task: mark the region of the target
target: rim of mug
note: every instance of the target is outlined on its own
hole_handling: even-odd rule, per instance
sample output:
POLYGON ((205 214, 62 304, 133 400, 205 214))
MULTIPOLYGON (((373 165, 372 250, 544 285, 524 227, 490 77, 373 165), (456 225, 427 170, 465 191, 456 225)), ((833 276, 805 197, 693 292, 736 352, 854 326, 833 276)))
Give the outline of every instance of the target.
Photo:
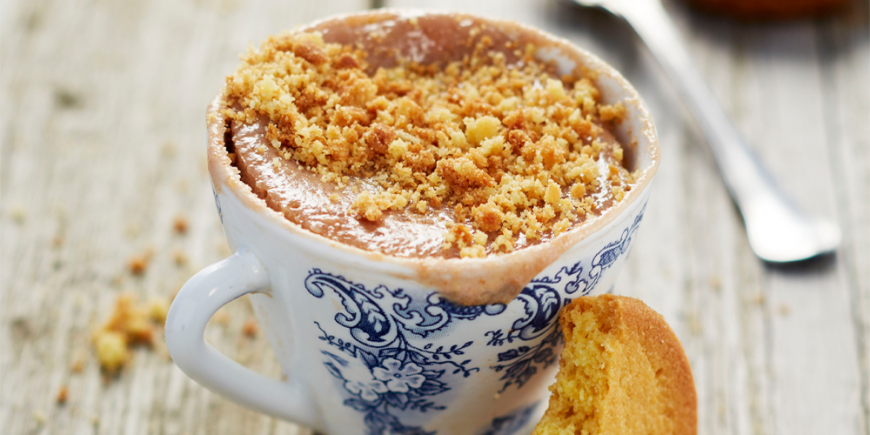
MULTIPOLYGON (((448 16, 456 18, 469 18, 499 27, 518 30, 546 43, 584 66, 595 71, 598 77, 605 76, 613 80, 626 95, 621 101, 632 108, 629 112, 642 126, 641 131, 630 135, 638 148, 634 150, 639 161, 642 154, 640 135, 646 139, 650 162, 643 170, 632 189, 616 204, 606 209, 596 218, 575 227, 546 242, 526 247, 512 252, 478 258, 416 258, 400 257, 350 246, 307 230, 271 208, 253 192, 249 185, 241 181, 239 170, 229 158, 225 140, 226 120, 219 110, 223 107, 223 87, 209 106, 207 112, 208 139, 207 152, 208 167, 215 193, 221 193, 225 187, 246 207, 281 228, 323 247, 332 247, 354 256, 391 266, 387 273, 395 273, 395 266, 418 271, 419 276, 410 278, 419 280, 426 271, 442 276, 462 275, 463 271, 503 264, 526 264, 525 259, 544 258, 531 279, 566 251, 612 223, 642 197, 652 181, 660 162, 660 149, 654 124, 646 106, 633 86, 614 68, 596 56, 563 39, 533 27, 511 21, 486 18, 467 13, 404 9, 381 9, 373 11, 334 15, 311 23, 293 32, 309 31, 319 26, 337 22, 375 23, 390 19, 417 17, 428 15, 448 16)), ((521 283, 518 288, 488 289, 476 292, 469 288, 461 292, 439 285, 435 280, 429 284, 453 302, 465 305, 475 305, 511 301, 528 282, 521 283)))

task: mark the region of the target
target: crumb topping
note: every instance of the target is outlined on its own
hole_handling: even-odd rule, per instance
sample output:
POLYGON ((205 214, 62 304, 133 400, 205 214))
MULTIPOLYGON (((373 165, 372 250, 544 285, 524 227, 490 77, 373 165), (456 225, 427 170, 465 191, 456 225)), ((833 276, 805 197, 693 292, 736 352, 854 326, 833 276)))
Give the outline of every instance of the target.
MULTIPOLYGON (((520 240, 532 241, 557 235, 601 213, 602 208, 622 200, 637 178, 622 165, 623 151, 607 129, 626 118, 624 104, 604 105, 589 73, 556 77, 553 66, 534 59, 534 46, 518 52, 522 60, 508 66, 504 54, 490 49, 493 42, 483 35, 470 56, 442 67, 400 61, 398 67, 371 69, 362 50, 324 42, 320 33, 286 33, 269 38, 258 50, 249 49, 238 70, 226 78, 223 113, 228 119, 249 124, 266 123, 266 139, 284 160, 294 159, 304 168, 320 175, 321 180, 349 190, 354 180, 370 180, 346 211, 356 219, 378 222, 388 210, 425 214, 438 210, 450 210, 454 219, 444 236, 444 250, 458 248, 462 257, 484 257, 488 253, 511 252, 520 240)), ((277 168, 281 163, 278 157, 272 163, 277 168)))

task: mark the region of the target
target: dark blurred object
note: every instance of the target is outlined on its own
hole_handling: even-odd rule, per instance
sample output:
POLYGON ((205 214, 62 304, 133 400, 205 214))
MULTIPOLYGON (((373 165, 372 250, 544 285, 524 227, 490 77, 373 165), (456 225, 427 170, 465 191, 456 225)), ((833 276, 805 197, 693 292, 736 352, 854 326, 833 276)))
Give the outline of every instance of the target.
POLYGON ((826 15, 846 8, 851 0, 686 0, 698 9, 713 14, 724 15, 743 20, 750 21, 813 17, 826 15))

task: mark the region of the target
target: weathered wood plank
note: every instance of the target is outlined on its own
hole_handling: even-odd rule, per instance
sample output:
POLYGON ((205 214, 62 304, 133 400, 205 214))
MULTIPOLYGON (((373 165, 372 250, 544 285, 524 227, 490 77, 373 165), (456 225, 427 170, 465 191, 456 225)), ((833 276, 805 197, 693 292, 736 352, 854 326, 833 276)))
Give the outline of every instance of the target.
MULTIPOLYGON (((788 315, 768 315, 767 325, 770 380, 774 428, 777 433, 817 432, 856 433, 861 429, 860 388, 855 336, 858 332, 850 316, 849 291, 843 270, 833 257, 785 267, 767 267, 762 278, 766 309, 770 313, 787 306, 788 315), (817 409, 826 409, 825 415, 813 415, 817 409)), ((836 191, 840 189, 833 176, 830 160, 830 145, 826 137, 824 94, 829 91, 821 79, 816 27, 811 22, 766 26, 753 26, 743 35, 748 67, 740 78, 748 83, 741 90, 745 104, 742 111, 749 126, 745 130, 758 151, 794 198, 813 214, 837 218, 836 191)))
MULTIPOLYGON (((106 316, 117 294, 128 290, 145 297, 170 297, 195 270, 226 255, 226 248, 215 212, 204 162, 204 109, 247 45, 270 34, 329 14, 365 8, 368 1, 348 0, 331 2, 203 0, 189 1, 42 1, 3 2, 2 17, 2 148, 0 152, 0 191, 2 198, 0 269, 2 276, 0 340, 0 418, 4 433, 197 434, 303 434, 309 431, 243 409, 193 383, 166 358, 165 349, 137 350, 132 365, 116 379, 104 381, 90 350, 90 331, 106 316), (151 248, 155 251, 147 271, 142 278, 131 278, 125 270, 127 258, 151 248), (186 215, 191 229, 183 236, 172 232, 175 216, 186 215), (61 384, 69 387, 68 403, 59 407, 54 400, 61 384), (86 362, 83 374, 73 374, 69 366, 81 354, 86 362), (189 264, 176 267, 173 257, 175 249, 185 253, 189 264)), ((275 376, 280 372, 262 335, 253 340, 242 337, 242 323, 253 315, 245 300, 227 308, 229 322, 208 327, 209 341, 232 357, 263 373, 275 376)))
POLYGON ((868 4, 855 2, 864 6, 843 19, 821 23, 818 41, 823 82, 827 91, 824 95, 826 132, 834 181, 837 186, 835 201, 840 214, 840 223, 847 233, 841 253, 842 261, 836 266, 842 269, 849 291, 850 317, 856 330, 855 345, 859 359, 860 393, 864 433, 870 433, 870 223, 870 131, 870 70, 870 33, 867 29, 868 4))

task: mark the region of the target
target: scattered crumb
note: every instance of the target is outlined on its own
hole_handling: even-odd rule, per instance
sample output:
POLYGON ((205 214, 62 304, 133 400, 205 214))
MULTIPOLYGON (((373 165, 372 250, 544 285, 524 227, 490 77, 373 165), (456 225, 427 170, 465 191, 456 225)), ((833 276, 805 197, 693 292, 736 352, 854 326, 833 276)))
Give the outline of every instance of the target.
POLYGON ((171 158, 176 155, 177 147, 173 141, 166 141, 161 148, 161 153, 164 157, 171 158))
POLYGON ((94 344, 99 362, 104 370, 111 373, 115 372, 128 361, 130 357, 130 353, 127 347, 127 342, 126 337, 122 333, 111 331, 99 331, 94 336, 94 344))
POLYGON ((9 210, 9 215, 14 222, 21 224, 25 222, 27 216, 26 209, 21 205, 15 205, 9 210))
POLYGON ((784 303, 780 304, 778 308, 778 312, 781 316, 785 317, 789 315, 790 313, 790 306, 784 303))
POLYGON ((252 319, 247 319, 243 326, 242 331, 245 335, 252 338, 257 336, 258 328, 256 321, 252 319))
POLYGON ((52 247, 55 248, 59 248, 63 245, 64 241, 64 239, 61 235, 57 235, 53 237, 52 242, 52 247))
POLYGON ((175 250, 172 255, 173 259, 173 260, 177 266, 182 266, 187 264, 188 263, 188 259, 186 255, 183 251, 179 250, 175 250))
POLYGON ((626 108, 623 103, 620 102, 614 105, 601 105, 599 108, 599 112, 601 120, 607 122, 613 122, 617 124, 621 123, 624 118, 626 114, 626 108))
POLYGON ((59 390, 56 396, 56 400, 58 404, 62 405, 63 404, 67 401, 68 393, 68 389, 66 385, 62 385, 59 390))
POLYGON ((154 299, 145 307, 141 306, 134 295, 126 293, 119 296, 112 312, 107 320, 93 335, 93 343, 101 366, 106 372, 114 373, 128 362, 131 356, 130 347, 136 344, 153 345, 155 328, 162 327, 168 312, 168 300, 154 299))
POLYGON ((760 291, 751 297, 751 302, 759 306, 763 306, 765 304, 766 300, 765 295, 760 291))
POLYGON ((188 221, 185 215, 178 215, 174 220, 173 226, 174 230, 177 234, 185 234, 188 230, 188 221))
POLYGON ((190 190, 189 189, 188 181, 184 179, 178 179, 175 184, 175 188, 178 192, 182 193, 186 193, 190 190))
POLYGON ((142 254, 137 254, 130 258, 128 262, 128 268, 131 274, 138 276, 143 275, 147 268, 149 261, 149 256, 142 254))
POLYGON ((47 419, 47 418, 44 412, 40 411, 35 411, 33 415, 33 417, 36 421, 38 426, 40 426, 40 427, 46 423, 47 419))
POLYGON ((147 309, 148 314, 151 320, 161 325, 164 325, 168 314, 169 308, 169 302, 164 299, 154 299, 149 302, 147 309))
POLYGON ((71 372, 74 373, 79 373, 83 372, 84 368, 84 359, 81 357, 76 357, 73 361, 70 367, 71 372))
POLYGON ((713 275, 708 278, 708 284, 714 291, 718 291, 721 290, 722 285, 721 278, 717 275, 713 275))

